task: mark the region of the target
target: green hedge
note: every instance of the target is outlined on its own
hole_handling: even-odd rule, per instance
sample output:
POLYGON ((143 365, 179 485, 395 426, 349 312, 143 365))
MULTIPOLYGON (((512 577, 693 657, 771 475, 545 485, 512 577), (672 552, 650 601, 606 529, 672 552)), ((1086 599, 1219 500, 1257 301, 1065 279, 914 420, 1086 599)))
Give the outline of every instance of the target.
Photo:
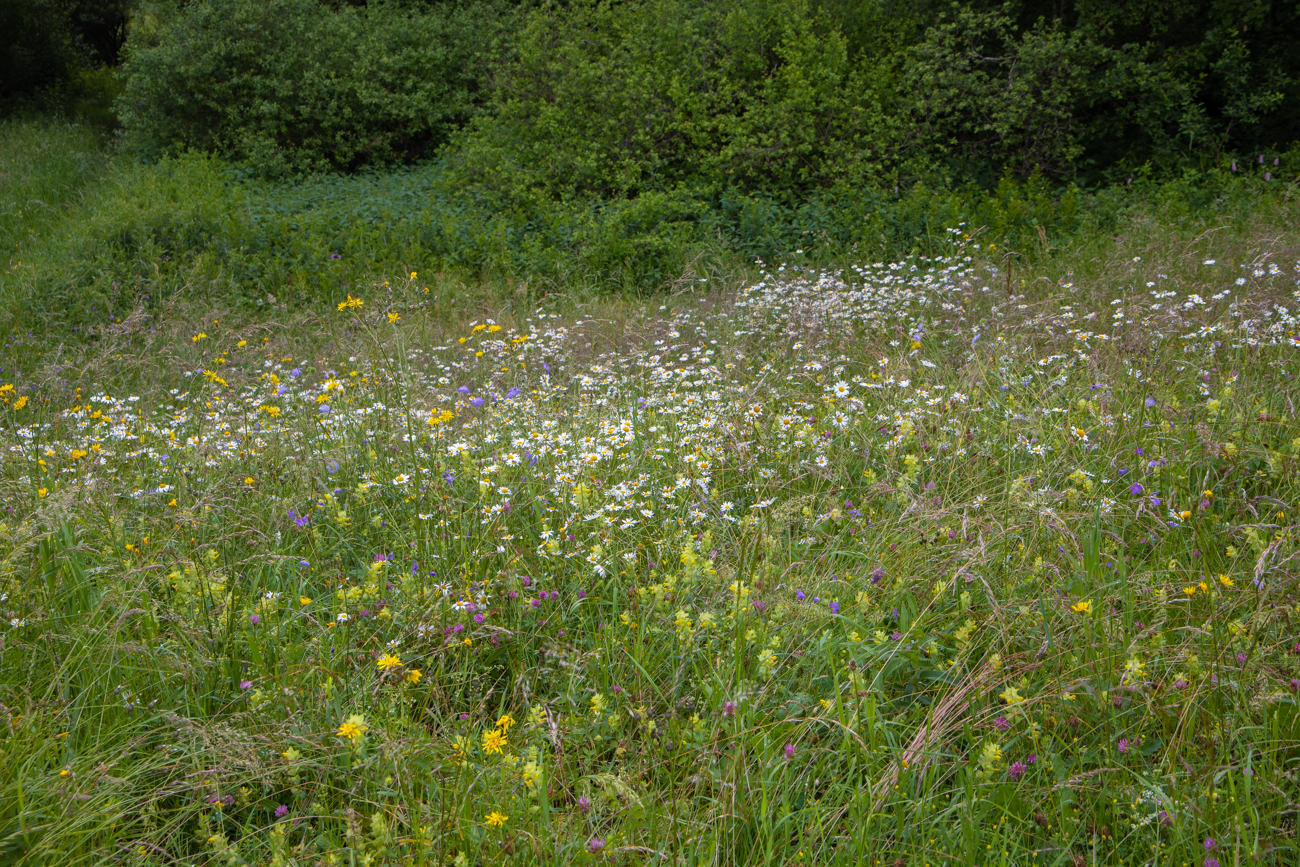
POLYGON ((364 165, 384 165, 428 156, 478 109, 485 64, 497 37, 507 29, 515 14, 504 1, 438 5, 428 8, 389 4, 333 7, 317 0, 196 0, 170 16, 150 21, 129 44, 125 66, 126 90, 117 103, 128 149, 148 160, 193 149, 220 153, 270 176, 319 171, 350 171, 364 165))

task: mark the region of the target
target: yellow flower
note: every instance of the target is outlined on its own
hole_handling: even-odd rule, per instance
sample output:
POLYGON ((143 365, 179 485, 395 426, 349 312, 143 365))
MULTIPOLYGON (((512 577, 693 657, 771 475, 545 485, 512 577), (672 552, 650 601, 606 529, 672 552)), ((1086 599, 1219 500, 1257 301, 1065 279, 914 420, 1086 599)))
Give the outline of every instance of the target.
POLYGON ((69 776, 70 772, 68 769, 64 768, 65 769, 60 770, 59 775, 61 777, 65 777, 69 776))
POLYGON ((394 312, 390 312, 388 315, 388 319, 390 323, 394 324, 400 321, 400 315, 394 312))
POLYGON ((491 827, 501 827, 508 821, 509 817, 495 810, 488 814, 485 820, 487 825, 491 827))
POLYGON ((1018 692, 1015 687, 1008 687, 999 696, 1010 705, 1014 705, 1025 700, 1018 692))
POLYGON ((350 308, 360 308, 364 302, 358 298, 354 298, 348 293, 346 300, 337 304, 337 310, 340 312, 350 308))
POLYGON ((400 659, 397 655, 391 654, 385 654, 378 659, 377 663, 377 667, 386 671, 390 669, 400 667, 402 664, 400 659))
POLYGON ((244 479, 244 484, 249 486, 254 485, 255 481, 253 477, 249 476, 244 479))
POLYGON ((1224 574, 1219 574, 1219 582, 1225 587, 1229 587, 1234 586, 1234 582, 1231 578, 1224 574))
POLYGON ((309 604, 312 600, 311 598, 304 595, 300 595, 299 599, 300 605, 305 606, 309 604))
POLYGON ((1183 592, 1189 597, 1195 595, 1196 591, 1196 586, 1187 586, 1183 588, 1183 592))
POLYGON ((37 490, 37 494, 39 498, 44 498, 48 493, 48 489, 43 487, 37 490))
POLYGON ((348 717, 346 721, 340 725, 337 734, 341 737, 346 738, 354 742, 364 737, 364 733, 369 729, 361 715, 355 714, 348 717))
POLYGON ((501 753, 503 748, 507 742, 506 735, 500 730, 495 728, 482 735, 483 749, 485 754, 501 753))
POLYGON ((1081 613, 1086 614, 1091 612, 1092 609, 1091 600, 1083 600, 1072 605, 1071 610, 1077 613, 1081 613))
POLYGON ((406 676, 406 682, 412 684, 417 684, 423 675, 419 669, 411 669, 406 676))
POLYGON ((510 727, 515 724, 515 720, 508 714, 503 714, 497 721, 495 726, 503 732, 508 731, 510 727))
POLYGON ((20 410, 26 405, 28 401, 28 397, 24 395, 15 400, 13 406, 13 410, 20 410))

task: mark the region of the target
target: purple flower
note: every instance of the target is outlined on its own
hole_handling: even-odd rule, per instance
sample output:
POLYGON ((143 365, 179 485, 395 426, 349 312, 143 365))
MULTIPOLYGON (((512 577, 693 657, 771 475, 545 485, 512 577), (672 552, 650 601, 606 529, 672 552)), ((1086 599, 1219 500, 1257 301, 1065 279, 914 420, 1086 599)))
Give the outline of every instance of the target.
POLYGON ((839 609, 839 605, 838 601, 832 601, 830 604, 830 610, 833 615, 838 615, 839 609))
POLYGON ((467 395, 471 393, 470 387, 465 385, 461 385, 457 390, 459 393, 467 395))
POLYGON ((1127 738, 1120 738, 1117 745, 1118 753, 1125 754, 1129 751, 1130 743, 1127 738))
POLYGON ((239 685, 241 691, 246 691, 252 687, 252 682, 249 680, 243 680, 239 685))
POLYGON ((302 516, 294 519, 296 526, 303 527, 310 523, 310 518, 307 514, 302 516))
POLYGON ((1206 851, 1212 851, 1217 845, 1215 840, 1210 837, 1206 837, 1203 843, 1203 846, 1206 851))
POLYGON ((1136 496, 1140 496, 1143 492, 1143 488, 1141 484, 1136 482, 1128 487, 1132 495, 1136 496))
POLYGON ((276 818, 283 818, 290 811, 287 805, 282 804, 276 807, 275 814, 276 818))
POLYGON ((535 609, 540 608, 541 604, 540 598, 533 598, 530 602, 531 607, 535 609))
POLYGON ((1178 689, 1182 689, 1187 687, 1189 683, 1185 680, 1180 678, 1173 683, 1174 688, 1178 689))
POLYGON ((784 755, 787 760, 793 760, 796 754, 796 749, 793 743, 787 743, 784 748, 784 755))
POLYGON ((883 579, 884 575, 883 567, 877 565, 871 574, 872 583, 878 583, 883 579))
POLYGON ((1024 762, 1020 761, 1015 761, 1008 769, 1007 773, 1009 778, 1014 781, 1019 780, 1024 774, 1026 770, 1026 766, 1024 762))
POLYGON ((1038 757, 1033 752, 1027 756, 1025 760, 1027 765, 1032 765, 1036 763, 1038 757))
POLYGON ((310 562, 306 560, 300 560, 298 565, 303 568, 310 568, 310 562))
POLYGON ((577 599, 583 599, 587 598, 587 592, 583 589, 579 589, 577 592, 577 599))
POLYGON ((735 716, 736 708, 736 703, 731 701, 724 702, 722 713, 724 717, 731 718, 735 716))
POLYGON ((476 613, 473 617, 474 622, 481 625, 485 620, 485 616, 481 613, 476 613))
POLYGON ((1005 732, 1011 728, 1011 724, 1005 716, 1000 716, 991 723, 992 727, 999 731, 1005 732))
POLYGON ((481 408, 485 403, 484 399, 480 397, 474 397, 470 399, 470 403, 477 408, 481 408))
POLYGON ((796 599, 801 601, 805 599, 805 593, 801 590, 796 590, 796 599))
POLYGON ((1152 397, 1148 396, 1145 400, 1144 403, 1147 408, 1155 407, 1157 401, 1152 397))
POLYGON ((623 691, 622 687, 618 685, 614 685, 610 690, 615 694, 621 694, 623 691))
POLYGON ((512 399, 518 397, 522 393, 520 389, 516 387, 511 387, 505 395, 505 399, 512 399))
POLYGON ((295 367, 289 373, 290 378, 296 378, 302 375, 302 369, 295 367))
POLYGON ((899 632, 895 631, 890 634, 890 639, 896 641, 901 639, 903 635, 899 632))
POLYGON ((255 614, 250 614, 249 619, 250 623, 255 626, 260 623, 260 619, 259 615, 255 614))
POLYGON ((1239 666, 1245 666, 1247 659, 1247 655, 1243 652, 1239 652, 1236 657, 1237 662, 1239 666))
POLYGON ((579 797, 577 804, 579 808, 584 815, 590 812, 592 805, 590 799, 585 795, 579 797))
POLYGON ((1159 812, 1158 820, 1161 825, 1165 827, 1169 827, 1173 825, 1172 818, 1168 812, 1163 810, 1159 812))
POLYGON ((600 853, 604 848, 607 842, 602 838, 592 836, 586 844, 586 848, 588 852, 594 855, 600 853))
POLYGON ((322 416, 327 415, 331 412, 331 407, 327 404, 322 404, 319 408, 319 412, 322 416))
POLYGON ((1221 867, 1220 863, 1217 859, 1212 856, 1207 856, 1203 862, 1203 867, 1221 867))

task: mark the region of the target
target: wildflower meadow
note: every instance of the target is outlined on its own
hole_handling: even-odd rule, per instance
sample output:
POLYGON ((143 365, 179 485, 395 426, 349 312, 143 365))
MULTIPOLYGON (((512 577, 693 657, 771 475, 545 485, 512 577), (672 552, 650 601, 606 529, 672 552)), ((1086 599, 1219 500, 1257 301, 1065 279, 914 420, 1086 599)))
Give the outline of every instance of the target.
POLYGON ((1300 257, 1276 247, 1216 246, 1215 235, 1150 250, 1122 246, 1104 269, 1031 269, 957 226, 943 254, 832 270, 760 261, 743 281, 696 273, 669 294, 588 304, 523 294, 486 306, 418 273, 351 287, 343 301, 284 327, 217 313, 145 324, 130 316, 99 327, 91 355, 26 340, 27 365, 0 377, 0 860, 27 864, 398 865, 592 864, 865 865, 872 867, 1295 864, 1300 734, 1300 606, 1296 516, 1300 508, 1300 257))

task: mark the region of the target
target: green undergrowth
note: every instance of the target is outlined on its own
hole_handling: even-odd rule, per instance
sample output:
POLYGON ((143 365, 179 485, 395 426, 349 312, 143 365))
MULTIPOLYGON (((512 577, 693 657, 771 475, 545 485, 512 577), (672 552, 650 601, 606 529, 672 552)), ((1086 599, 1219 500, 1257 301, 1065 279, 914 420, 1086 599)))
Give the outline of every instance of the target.
POLYGON ((1272 164, 1188 175, 1180 179, 1088 191, 1008 178, 988 191, 919 183, 903 191, 834 186, 796 199, 750 193, 651 192, 620 201, 497 201, 455 185, 439 163, 349 176, 322 176, 281 183, 255 179, 213 157, 191 154, 143 166, 104 150, 93 133, 78 126, 12 122, 6 126, 3 241, 11 253, 0 284, 5 328, 72 338, 141 309, 154 313, 177 301, 221 304, 256 317, 287 305, 297 308, 332 304, 371 281, 400 279, 412 272, 527 289, 527 298, 557 292, 673 292, 711 272, 742 273, 758 260, 794 259, 811 264, 855 263, 915 254, 935 255, 945 247, 945 228, 964 222, 1009 257, 1013 269, 1154 226, 1172 226, 1192 238, 1201 231, 1239 231, 1254 221, 1294 223, 1294 189, 1272 164))

